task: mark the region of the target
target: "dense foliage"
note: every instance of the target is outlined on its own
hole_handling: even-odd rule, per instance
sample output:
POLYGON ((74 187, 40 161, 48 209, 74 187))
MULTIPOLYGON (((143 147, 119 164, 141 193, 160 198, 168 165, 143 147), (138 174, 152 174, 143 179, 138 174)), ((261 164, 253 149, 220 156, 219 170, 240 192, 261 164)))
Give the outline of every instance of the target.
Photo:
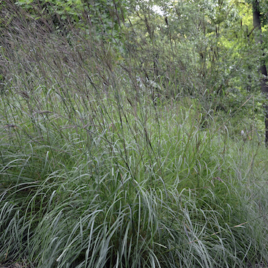
POLYGON ((78 0, 12 0, 3 2, 0 8, 1 53, 0 58, 1 91, 0 108, 0 263, 15 263, 29 267, 88 267, 92 268, 111 267, 129 268, 148 267, 176 268, 181 267, 266 267, 268 262, 268 231, 267 212, 268 206, 266 130, 265 126, 267 99, 262 88, 266 78, 260 70, 267 62, 268 39, 267 22, 268 6, 265 0, 258 1, 258 11, 261 27, 254 27, 254 1, 202 0, 156 1, 78 0))

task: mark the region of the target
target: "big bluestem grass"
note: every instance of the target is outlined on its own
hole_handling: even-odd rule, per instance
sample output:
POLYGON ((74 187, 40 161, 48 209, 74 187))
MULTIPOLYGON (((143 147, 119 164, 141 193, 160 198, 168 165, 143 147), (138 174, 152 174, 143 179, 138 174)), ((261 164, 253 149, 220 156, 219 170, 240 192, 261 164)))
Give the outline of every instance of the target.
POLYGON ((266 152, 254 142, 235 143, 229 136, 228 126, 220 125, 211 116, 209 128, 202 127, 199 106, 193 101, 184 102, 184 98, 171 100, 154 93, 155 87, 142 83, 127 63, 114 64, 113 50, 111 46, 78 34, 68 40, 50 34, 46 39, 38 37, 36 33, 20 41, 11 35, 13 49, 7 48, 4 60, 8 73, 0 102, 1 114, 0 118, 1 154, 0 179, 0 262, 26 259, 35 267, 149 267, 245 267, 249 263, 261 263, 267 261, 267 189, 266 152))

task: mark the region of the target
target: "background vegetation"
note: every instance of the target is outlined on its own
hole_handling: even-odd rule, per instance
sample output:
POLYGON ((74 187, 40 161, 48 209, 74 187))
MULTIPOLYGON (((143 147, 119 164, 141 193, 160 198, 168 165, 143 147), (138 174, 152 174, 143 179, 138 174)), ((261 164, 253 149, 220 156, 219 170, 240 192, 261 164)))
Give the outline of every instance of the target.
POLYGON ((0 263, 19 263, 29 267, 118 267, 123 268, 150 267, 266 267, 268 263, 268 237, 267 212, 268 206, 266 130, 265 123, 267 116, 266 76, 263 71, 267 63, 267 1, 252 2, 222 1, 108 1, 15 0, 1 2, 0 13, 1 48, 0 69, 1 78, 0 126, 0 263), (261 28, 253 22, 258 10, 261 28))

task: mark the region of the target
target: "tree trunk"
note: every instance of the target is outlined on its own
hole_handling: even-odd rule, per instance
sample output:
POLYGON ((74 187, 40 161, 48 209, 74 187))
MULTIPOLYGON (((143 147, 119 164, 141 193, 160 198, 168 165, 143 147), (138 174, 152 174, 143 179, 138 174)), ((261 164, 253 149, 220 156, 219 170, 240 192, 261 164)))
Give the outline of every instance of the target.
MULTIPOLYGON (((267 69, 265 64, 265 60, 262 59, 260 63, 260 68, 259 70, 262 75, 261 82, 261 90, 264 96, 265 100, 264 111, 265 109, 265 143, 267 147, 268 145, 268 106, 267 102, 268 98, 268 86, 267 81, 268 83, 267 73, 267 69)), ((260 6, 258 0, 253 0, 253 25, 257 32, 255 36, 255 38, 256 42, 262 44, 263 40, 262 39, 261 20, 260 6)))

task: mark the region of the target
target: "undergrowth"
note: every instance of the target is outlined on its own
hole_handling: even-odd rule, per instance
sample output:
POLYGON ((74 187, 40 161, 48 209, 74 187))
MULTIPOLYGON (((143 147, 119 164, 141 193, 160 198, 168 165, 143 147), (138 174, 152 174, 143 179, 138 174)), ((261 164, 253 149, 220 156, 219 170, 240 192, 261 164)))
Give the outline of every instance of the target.
POLYGON ((53 34, 46 39, 36 36, 19 41, 12 35, 13 49, 6 49, 4 61, 8 70, 8 75, 0 102, 0 160, 0 262, 20 261, 25 260, 34 267, 133 267, 175 267, 246 267, 251 264, 268 262, 267 231, 267 151, 259 141, 257 128, 252 124, 251 133, 241 137, 234 132, 231 117, 220 118, 215 110, 202 110, 202 103, 179 94, 174 98, 169 98, 163 94, 155 94, 155 86, 141 82, 126 61, 116 65, 106 52, 113 49, 101 42, 76 35, 71 44, 62 37, 59 41, 53 34))

